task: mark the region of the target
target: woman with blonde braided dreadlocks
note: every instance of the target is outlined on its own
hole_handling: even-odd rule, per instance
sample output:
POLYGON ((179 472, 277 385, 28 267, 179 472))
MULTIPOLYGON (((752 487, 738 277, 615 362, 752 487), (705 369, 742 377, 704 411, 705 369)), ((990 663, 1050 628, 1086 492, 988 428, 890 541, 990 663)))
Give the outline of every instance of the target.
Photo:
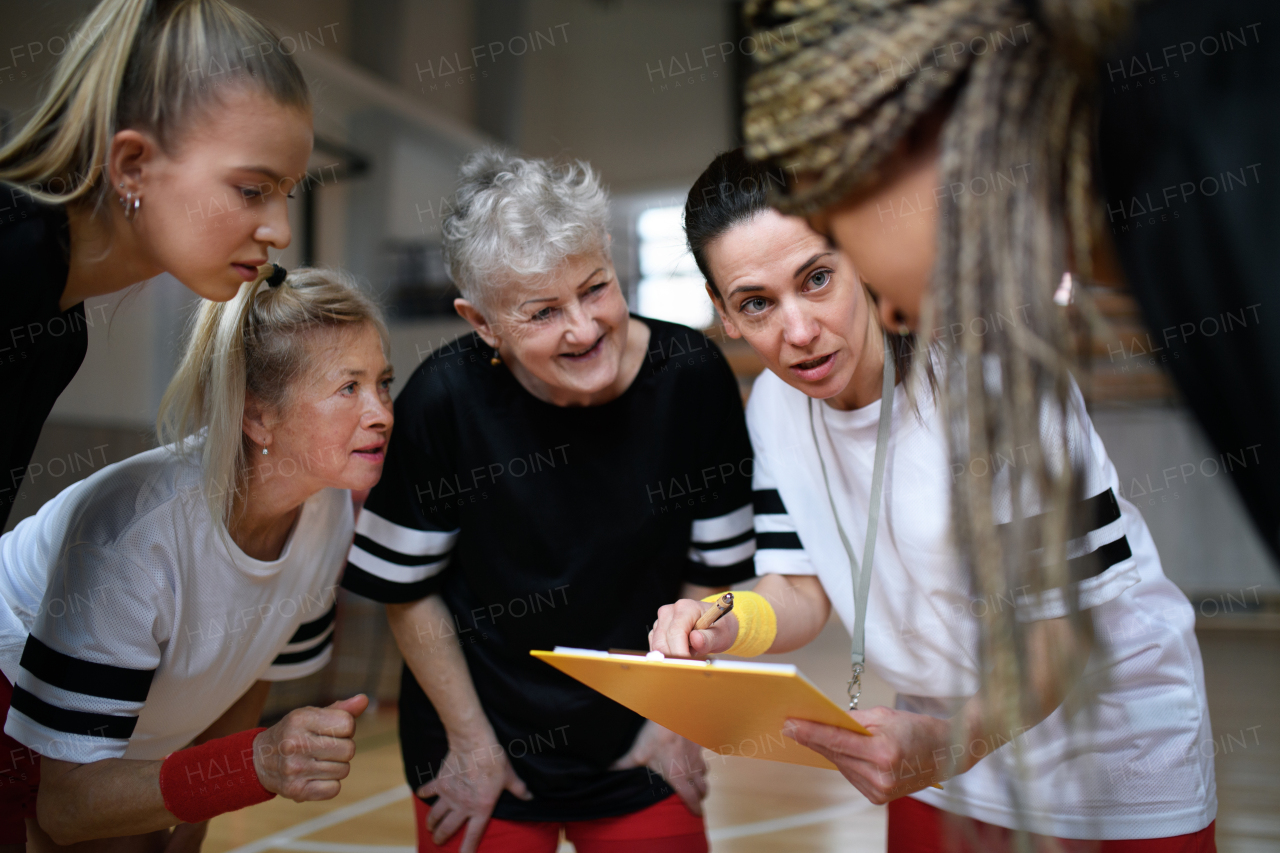
MULTIPOLYGON (((785 213, 802 215, 843 250, 876 299, 883 323, 890 331, 924 331, 946 351, 938 395, 952 471, 950 535, 962 557, 978 629, 975 651, 976 713, 953 718, 951 751, 966 755, 975 735, 1025 732, 939 791, 918 792, 891 805, 891 846, 939 822, 937 809, 959 815, 978 850, 1010 843, 987 824, 1062 838, 1101 839, 1109 851, 1125 839, 1145 842, 1130 849, 1209 850, 1216 802, 1211 767, 1196 754, 1207 728, 1202 669, 1185 599, 1152 613, 1120 633, 1100 630, 1114 601, 1092 595, 1110 561, 1078 559, 1111 544, 1090 514, 1099 506, 1069 437, 1081 428, 1061 303, 1071 300, 1069 272, 1087 281, 1092 269, 1090 174, 1094 62, 1127 13, 1126 0, 927 0, 755 1, 746 10, 757 37, 759 69, 747 83, 745 129, 748 156, 780 167, 790 177, 771 199, 785 213), (1079 756, 1074 774, 1045 776, 1033 729, 1049 709, 1062 718, 1069 749, 1051 754, 1079 756), (1102 701, 1109 683, 1160 672, 1197 687, 1199 696, 1153 681, 1143 712, 1102 701), (1193 794, 1164 782, 1194 764, 1204 781, 1193 794), (1129 719, 1134 737, 1099 744, 1095 735, 1129 719), (1011 591, 1054 608, 996 607, 1011 591), (1050 631, 1049 654, 1037 654, 1050 631), (978 464, 1002 458, 1017 464, 978 464)), ((863 767, 857 740, 808 724, 797 737, 827 755, 851 778, 863 767)), ((1148 577, 1140 573, 1120 596, 1140 599, 1148 577)))

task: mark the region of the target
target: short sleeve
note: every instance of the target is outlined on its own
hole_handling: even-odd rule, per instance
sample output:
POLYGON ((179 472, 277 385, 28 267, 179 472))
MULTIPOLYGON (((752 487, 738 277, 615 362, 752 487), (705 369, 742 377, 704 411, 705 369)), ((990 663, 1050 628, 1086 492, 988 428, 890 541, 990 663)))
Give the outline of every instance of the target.
MULTIPOLYGON (((1026 622, 1064 617, 1072 611, 1072 596, 1078 609, 1088 610, 1113 600, 1141 579, 1128 534, 1130 525, 1144 523, 1132 506, 1126 514, 1117 496, 1118 478, 1099 435, 1094 430, 1078 388, 1072 383, 1066 418, 1054 417, 1059 411, 1051 407, 1042 414, 1042 444, 1049 455, 1063 452, 1062 431, 1054 425, 1066 422, 1066 453, 1076 463, 1085 496, 1073 509, 1066 551, 1067 586, 1017 596, 1018 618, 1026 622)), ((1043 516, 1037 503, 1024 506, 1024 544, 1030 566, 1046 560, 1039 533, 1043 516)), ((1008 543, 1014 538, 1007 466, 996 481, 995 507, 998 537, 1008 543)))
POLYGON ((713 499, 700 507, 691 524, 690 543, 683 579, 688 583, 712 587, 728 586, 753 576, 756 547, 751 500, 753 454, 737 383, 723 356, 712 342, 706 341, 718 356, 703 374, 705 380, 698 392, 696 404, 700 410, 692 422, 697 426, 697 480, 712 487, 713 499))
POLYGON ((790 575, 816 575, 817 571, 803 547, 797 529, 777 488, 777 482, 767 454, 761 453, 756 456, 753 480, 753 509, 756 540, 755 570, 757 575, 777 574, 790 575))
POLYGON ((303 598, 304 604, 315 600, 322 603, 314 609, 320 613, 314 618, 302 623, 262 676, 263 681, 281 681, 298 679, 318 672, 329 663, 332 653, 337 607, 335 588, 329 587, 316 595, 303 598), (322 605, 327 597, 329 601, 327 609, 322 605))
POLYGON ((42 755, 77 764, 124 756, 144 704, 173 623, 174 600, 151 575, 120 553, 97 545, 78 545, 70 547, 54 568, 40 610, 23 651, 5 732, 42 755))
POLYGON ((396 427, 390 441, 381 479, 372 490, 356 521, 355 535, 341 585, 352 592, 383 603, 404 603, 419 600, 439 591, 442 573, 446 570, 459 535, 456 510, 450 511, 441 496, 451 491, 457 481, 444 458, 446 442, 428 428, 426 418, 443 419, 447 416, 422 398, 421 386, 429 380, 420 370, 395 403, 396 427))

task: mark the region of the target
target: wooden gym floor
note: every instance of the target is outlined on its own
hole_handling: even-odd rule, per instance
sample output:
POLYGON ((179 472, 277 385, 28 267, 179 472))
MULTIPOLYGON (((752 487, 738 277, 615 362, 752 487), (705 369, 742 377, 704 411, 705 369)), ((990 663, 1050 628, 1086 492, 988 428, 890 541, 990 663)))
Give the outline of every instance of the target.
MULTIPOLYGON (((1258 853, 1280 849, 1280 653, 1280 631, 1246 627, 1220 627, 1218 619, 1199 632, 1215 738, 1218 793, 1217 845, 1221 853, 1258 853)), ((761 853, 765 851, 866 853, 885 849, 885 809, 871 806, 835 772, 749 759, 712 757, 706 813, 713 853, 761 853)), ((335 801, 299 805, 279 799, 213 820, 204 849, 207 853, 265 853, 269 851, 297 851, 301 853, 412 853, 414 841, 413 815, 398 750, 394 710, 387 709, 360 723, 353 771, 335 801)), ((814 644, 787 658, 799 664, 810 678, 835 698, 843 694, 848 639, 834 622, 814 644)), ((890 704, 893 692, 873 678, 864 697, 868 704, 890 704)))

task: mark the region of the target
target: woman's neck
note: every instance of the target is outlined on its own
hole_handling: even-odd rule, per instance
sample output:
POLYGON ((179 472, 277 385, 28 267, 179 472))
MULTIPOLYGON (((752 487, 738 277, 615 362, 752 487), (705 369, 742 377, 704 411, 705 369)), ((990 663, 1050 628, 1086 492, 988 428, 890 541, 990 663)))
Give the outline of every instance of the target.
POLYGON ((91 297, 110 294, 160 274, 164 270, 144 259, 137 233, 121 212, 109 200, 100 212, 95 212, 91 204, 69 204, 66 209, 68 218, 71 244, 68 277, 59 304, 60 310, 64 311, 91 297))
POLYGON ((274 561, 279 558, 308 495, 300 494, 296 483, 289 477, 271 475, 271 469, 255 460, 249 475, 244 498, 235 502, 228 525, 228 531, 235 544, 249 557, 266 562, 274 561))
POLYGON ((871 319, 867 333, 864 337, 863 351, 858 357, 857 365, 849 383, 840 392, 824 401, 833 408, 840 411, 849 411, 862 408, 881 398, 883 386, 883 372, 885 363, 884 334, 877 323, 871 319))

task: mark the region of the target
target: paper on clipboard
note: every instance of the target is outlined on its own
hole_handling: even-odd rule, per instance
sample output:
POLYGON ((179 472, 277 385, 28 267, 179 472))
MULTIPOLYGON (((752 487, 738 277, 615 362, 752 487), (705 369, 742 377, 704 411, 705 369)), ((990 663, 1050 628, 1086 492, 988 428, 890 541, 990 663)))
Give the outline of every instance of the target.
POLYGON ((719 660, 707 661, 679 659, 652 660, 639 655, 613 654, 602 651, 558 647, 552 652, 532 650, 531 654, 635 712, 714 752, 831 769, 835 766, 823 757, 782 734, 786 718, 804 719, 828 724, 867 735, 871 734, 803 676, 794 665, 719 660))

